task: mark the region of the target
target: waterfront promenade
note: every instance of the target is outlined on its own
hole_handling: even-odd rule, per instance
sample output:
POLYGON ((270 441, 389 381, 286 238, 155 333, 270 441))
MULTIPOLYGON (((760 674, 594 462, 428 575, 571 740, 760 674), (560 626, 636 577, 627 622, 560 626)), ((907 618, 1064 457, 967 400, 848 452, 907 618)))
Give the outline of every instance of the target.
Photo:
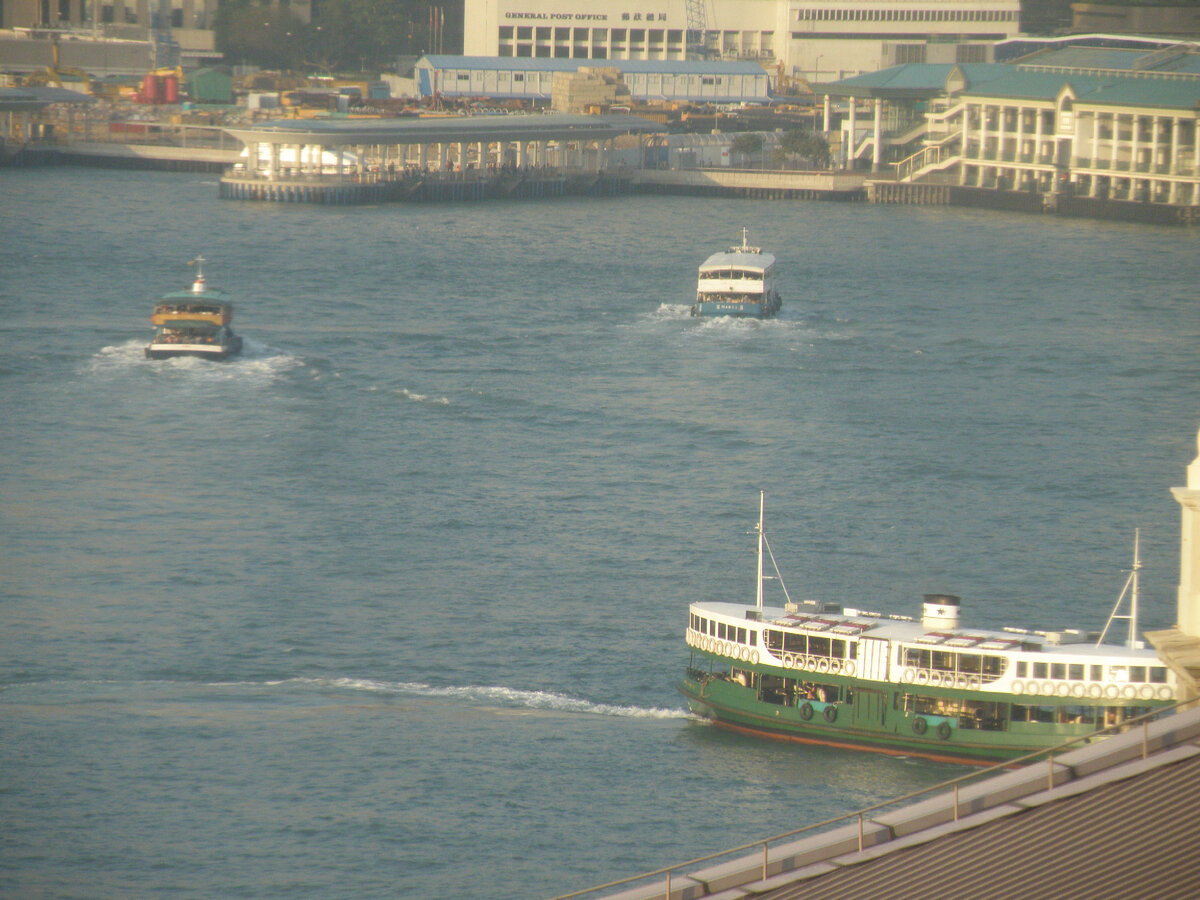
POLYGON ((1075 196, 1068 191, 1046 195, 1035 191, 961 186, 945 175, 916 183, 901 182, 887 173, 841 170, 819 171, 722 167, 698 168, 645 168, 623 165, 604 166, 600 156, 555 159, 556 165, 447 168, 371 165, 303 171, 281 167, 279 174, 246 170, 245 145, 222 126, 151 123, 75 123, 73 128, 61 129, 50 138, 4 148, 0 164, 70 164, 108 167, 221 173, 220 194, 225 199, 346 205, 385 202, 449 202, 641 194, 685 195, 777 200, 835 200, 884 204, 957 206, 1160 224, 1200 224, 1200 208, 1075 196))

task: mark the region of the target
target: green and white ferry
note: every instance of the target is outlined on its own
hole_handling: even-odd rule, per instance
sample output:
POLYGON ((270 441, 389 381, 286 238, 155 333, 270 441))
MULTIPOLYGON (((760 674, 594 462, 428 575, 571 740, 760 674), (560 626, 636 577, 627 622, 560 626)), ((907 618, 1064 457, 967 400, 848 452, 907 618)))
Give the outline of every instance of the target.
POLYGON ((775 567, 786 603, 781 608, 764 605, 763 546, 775 563, 763 526, 764 501, 760 495, 757 596, 755 605, 719 602, 691 603, 685 637, 692 654, 681 689, 692 712, 726 729, 765 737, 953 762, 981 764, 1013 758, 1078 737, 1176 702, 1176 675, 1136 639, 1138 557, 1106 628, 1097 635, 1074 630, 1042 631, 1011 628, 995 631, 965 627, 959 622, 960 597, 941 594, 925 595, 921 618, 884 614, 812 601, 792 602, 775 567), (1128 619, 1130 635, 1123 645, 1104 642, 1115 619, 1128 619), (1128 593, 1130 612, 1118 616, 1128 593))
POLYGON ((204 257, 200 256, 188 263, 198 266, 191 290, 166 293, 154 308, 151 319, 156 331, 151 341, 143 350, 147 359, 161 359, 186 356, 217 360, 224 360, 241 352, 244 341, 232 330, 233 306, 228 295, 223 291, 209 287, 203 272, 204 257))

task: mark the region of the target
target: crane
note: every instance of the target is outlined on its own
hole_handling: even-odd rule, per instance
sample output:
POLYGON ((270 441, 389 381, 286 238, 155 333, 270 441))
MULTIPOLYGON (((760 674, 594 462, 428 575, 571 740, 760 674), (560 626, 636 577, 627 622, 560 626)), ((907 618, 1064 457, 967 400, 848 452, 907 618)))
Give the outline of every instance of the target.
POLYGON ((686 28, 686 55, 688 59, 703 59, 708 55, 705 44, 707 27, 707 11, 706 6, 707 0, 685 0, 686 28))

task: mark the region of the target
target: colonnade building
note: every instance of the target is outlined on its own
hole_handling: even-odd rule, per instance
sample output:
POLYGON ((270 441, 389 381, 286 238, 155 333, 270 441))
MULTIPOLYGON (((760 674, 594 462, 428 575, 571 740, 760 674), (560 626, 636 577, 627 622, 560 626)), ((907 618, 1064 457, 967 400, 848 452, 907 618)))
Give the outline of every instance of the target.
MULTIPOLYGON (((1047 194, 1062 192, 1101 199, 1190 206, 1200 205, 1200 50, 1192 44, 1153 51, 1072 47, 1038 54, 1011 65, 906 66, 848 79, 829 88, 835 95, 901 108, 924 108, 924 127, 920 129, 918 150, 892 164, 898 181, 928 181, 1047 194)), ((879 159, 878 145, 888 137, 877 132, 865 135, 854 132, 855 158, 871 153, 879 159)), ((896 117, 896 146, 912 135, 901 136, 905 117, 896 117)))
POLYGON ((823 83, 905 62, 991 62, 993 43, 1018 35, 1020 0, 705 0, 698 2, 667 0, 464 0, 464 56, 578 59, 683 60, 699 56, 709 60, 755 60, 776 71, 781 79, 801 78, 823 83))

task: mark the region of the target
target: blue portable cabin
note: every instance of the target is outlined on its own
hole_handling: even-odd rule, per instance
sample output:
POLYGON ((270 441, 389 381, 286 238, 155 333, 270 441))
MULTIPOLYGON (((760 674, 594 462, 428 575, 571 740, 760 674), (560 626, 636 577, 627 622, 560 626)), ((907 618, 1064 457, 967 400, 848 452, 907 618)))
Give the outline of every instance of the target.
POLYGON ((770 95, 770 79, 766 70, 756 62, 600 59, 426 55, 415 64, 415 81, 419 97, 490 97, 498 100, 515 99, 530 101, 551 99, 555 74, 577 72, 580 68, 619 69, 634 101, 681 101, 719 104, 768 102, 770 95))

